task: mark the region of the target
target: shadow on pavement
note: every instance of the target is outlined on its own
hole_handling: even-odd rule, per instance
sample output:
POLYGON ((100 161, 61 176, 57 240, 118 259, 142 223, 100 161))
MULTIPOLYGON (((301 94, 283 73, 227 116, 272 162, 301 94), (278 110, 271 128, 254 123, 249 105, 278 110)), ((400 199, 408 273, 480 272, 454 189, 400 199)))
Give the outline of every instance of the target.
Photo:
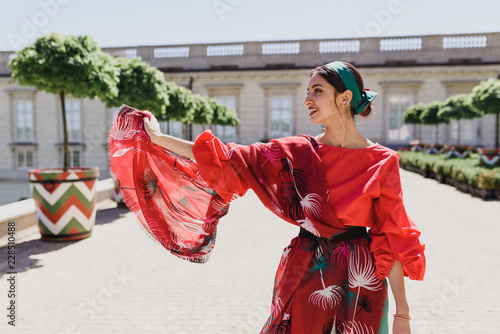
POLYGON ((124 205, 120 205, 112 208, 108 208, 97 211, 96 218, 96 225, 100 225, 107 224, 111 223, 118 219, 123 218, 126 214, 130 212, 128 208, 124 205))
MULTIPOLYGON (((27 271, 31 269, 42 267, 39 259, 35 258, 37 254, 43 254, 52 252, 85 240, 86 239, 81 240, 64 242, 47 242, 40 239, 35 239, 16 244, 15 253, 15 272, 19 273, 27 271)), ((96 225, 100 225, 112 223, 116 220, 121 218, 129 212, 128 207, 117 207, 99 210, 96 215, 96 225)), ((0 278, 7 274, 10 270, 8 268, 8 261, 3 261, 0 264, 0 278)), ((0 252, 3 259, 7 259, 8 253, 8 247, 0 248, 0 252)))

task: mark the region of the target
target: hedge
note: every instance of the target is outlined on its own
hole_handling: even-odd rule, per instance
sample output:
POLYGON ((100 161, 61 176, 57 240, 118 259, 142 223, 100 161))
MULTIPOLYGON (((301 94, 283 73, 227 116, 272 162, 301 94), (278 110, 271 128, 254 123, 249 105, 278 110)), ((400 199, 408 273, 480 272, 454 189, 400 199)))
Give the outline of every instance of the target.
POLYGON ((484 167, 479 165, 479 156, 476 152, 468 158, 464 159, 445 159, 445 154, 431 155, 421 152, 400 151, 400 163, 402 168, 417 172, 425 176, 434 178, 441 182, 450 184, 461 190, 486 199, 497 198, 500 196, 500 167, 490 168, 484 167))

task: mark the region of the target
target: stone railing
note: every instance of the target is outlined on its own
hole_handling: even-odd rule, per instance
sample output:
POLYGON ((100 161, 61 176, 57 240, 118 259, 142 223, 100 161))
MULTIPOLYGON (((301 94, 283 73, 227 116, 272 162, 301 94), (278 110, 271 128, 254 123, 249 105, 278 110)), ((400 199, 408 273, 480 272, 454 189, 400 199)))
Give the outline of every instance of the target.
MULTIPOLYGON (((500 32, 492 33, 452 35, 434 35, 401 37, 365 38, 256 42, 200 44, 183 45, 135 46, 116 48, 102 48, 113 56, 131 57, 139 57, 164 71, 197 71, 251 69, 290 68, 310 67, 336 59, 346 60, 354 63, 358 66, 407 66, 459 64, 500 63, 500 32)), ((11 72, 7 66, 8 60, 15 56, 14 52, 0 52, 0 74, 7 74, 11 72)))

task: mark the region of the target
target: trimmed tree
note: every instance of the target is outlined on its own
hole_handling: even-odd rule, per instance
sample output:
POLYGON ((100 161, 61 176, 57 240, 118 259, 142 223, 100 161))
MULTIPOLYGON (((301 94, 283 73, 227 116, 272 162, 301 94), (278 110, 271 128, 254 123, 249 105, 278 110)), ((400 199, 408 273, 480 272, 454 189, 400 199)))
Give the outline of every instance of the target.
POLYGON ((420 129, 417 132, 418 139, 421 140, 422 135, 421 130, 422 119, 420 117, 422 113, 425 108, 425 105, 421 103, 410 106, 406 109, 403 114, 402 113, 404 123, 409 124, 413 124, 417 125, 417 129, 420 129))
POLYGON ((107 107, 118 107, 124 103, 138 109, 151 111, 155 116, 163 114, 169 103, 168 89, 167 82, 165 81, 163 73, 156 68, 143 61, 139 57, 135 58, 128 58, 118 57, 114 59, 114 63, 119 72, 119 82, 117 86, 119 91, 117 96, 110 96, 103 99, 107 107))
POLYGON ((470 95, 471 101, 472 106, 485 114, 496 114, 495 131, 495 148, 499 148, 500 120, 500 79, 492 79, 487 80, 483 81, 478 85, 474 87, 470 95))
POLYGON ((214 112, 212 124, 224 126, 236 126, 239 124, 239 120, 237 114, 235 110, 230 108, 225 105, 218 103, 214 98, 209 98, 209 102, 214 112))
POLYGON ((439 146, 439 124, 443 123, 447 123, 450 121, 443 115, 443 117, 439 117, 438 114, 442 104, 443 103, 439 101, 435 101, 426 104, 420 116, 421 124, 432 125, 436 125, 435 140, 435 144, 439 146))
POLYGON ((192 94, 190 90, 184 87, 178 85, 172 82, 167 82, 167 88, 169 99, 169 104, 166 108, 161 114, 154 115, 164 120, 173 121, 182 121, 186 123, 191 121, 193 117, 195 107, 195 103, 192 94))
POLYGON ((460 119, 473 119, 481 116, 483 114, 471 105, 471 101, 468 95, 462 94, 460 95, 455 95, 448 98, 441 106, 438 112, 438 118, 445 119, 456 119, 458 122, 457 145, 460 145, 461 123, 460 119))
POLYGON ((193 113, 192 123, 204 125, 208 124, 212 124, 212 122, 214 115, 214 111, 207 97, 194 94, 193 97, 195 104, 194 115, 193 113))
MULTIPOLYGON (((169 104, 163 112, 155 115, 155 116, 164 121, 181 121, 186 124, 192 122, 194 116, 195 106, 195 102, 192 94, 190 90, 184 87, 178 85, 172 82, 167 82, 167 87, 169 98, 169 104)), ((166 132, 170 133, 169 123, 167 123, 168 128, 166 132)))
POLYGON ((69 36, 63 37, 58 34, 51 34, 39 38, 32 44, 17 52, 16 57, 9 62, 9 66, 12 70, 12 77, 17 80, 19 84, 33 86, 40 90, 59 95, 61 104, 64 148, 63 168, 66 172, 68 168, 68 140, 66 119, 65 96, 69 94, 76 98, 112 98, 118 94, 117 84, 118 80, 112 57, 102 51, 94 40, 87 36, 69 36))

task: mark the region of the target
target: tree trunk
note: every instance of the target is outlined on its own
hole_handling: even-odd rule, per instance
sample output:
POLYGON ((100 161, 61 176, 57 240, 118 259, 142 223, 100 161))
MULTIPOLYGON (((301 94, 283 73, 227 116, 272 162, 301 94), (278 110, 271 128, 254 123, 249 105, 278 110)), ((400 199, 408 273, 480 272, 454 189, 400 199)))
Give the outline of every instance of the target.
POLYGON ((458 121, 458 137, 457 135, 458 144, 456 145, 460 146, 461 142, 461 119, 456 120, 458 121))
POLYGON ((62 116, 63 136, 63 169, 65 173, 68 169, 69 161, 68 142, 67 127, 66 120, 65 99, 65 94, 62 90, 59 94, 61 103, 62 116))
POLYGON ((496 114, 496 125, 495 144, 495 148, 499 148, 499 142, 500 124, 500 112, 499 112, 497 113, 496 114))
POLYGON ((436 130, 435 137, 436 135, 435 141, 435 145, 438 145, 439 139, 439 124, 436 124, 436 130))
MULTIPOLYGON (((191 141, 193 140, 193 130, 192 123, 189 123, 188 128, 188 140, 191 141)), ((190 77, 188 87, 191 92, 192 92, 193 88, 193 84, 194 78, 192 77, 190 77)))

